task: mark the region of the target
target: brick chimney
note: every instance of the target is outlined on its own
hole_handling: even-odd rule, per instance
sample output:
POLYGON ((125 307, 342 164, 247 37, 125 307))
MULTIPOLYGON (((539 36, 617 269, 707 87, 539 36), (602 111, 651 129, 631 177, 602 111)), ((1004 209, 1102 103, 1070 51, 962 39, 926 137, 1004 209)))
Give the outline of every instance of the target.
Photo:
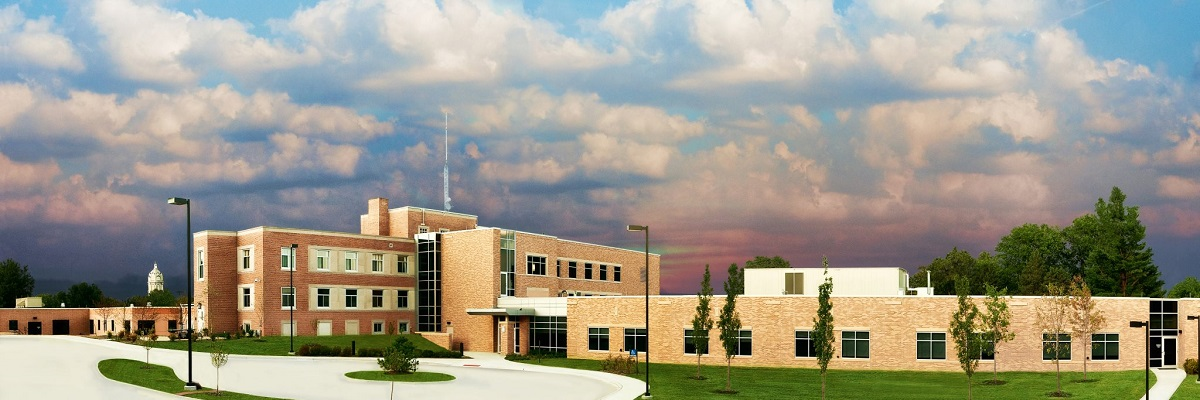
POLYGON ((362 216, 361 223, 361 233, 365 235, 375 235, 388 236, 390 233, 390 219, 388 205, 388 199, 384 198, 373 198, 368 201, 368 214, 362 216))

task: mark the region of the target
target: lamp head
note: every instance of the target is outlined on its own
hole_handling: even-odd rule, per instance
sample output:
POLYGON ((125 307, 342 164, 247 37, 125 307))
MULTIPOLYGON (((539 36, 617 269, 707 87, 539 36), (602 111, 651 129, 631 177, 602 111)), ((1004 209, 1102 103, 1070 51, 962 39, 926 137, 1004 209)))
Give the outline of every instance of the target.
POLYGON ((173 197, 168 199, 168 204, 175 205, 186 205, 190 203, 189 199, 178 197, 173 197))
POLYGON ((290 247, 293 249, 296 249, 298 246, 298 244, 294 243, 292 243, 290 247))
POLYGON ((1200 319, 1200 315, 1195 315, 1191 316, 1187 316, 1187 320, 1195 320, 1200 319))
POLYGON ((627 228, 628 231, 645 231, 649 228, 647 226, 637 225, 628 225, 627 228))
POLYGON ((1132 328, 1136 328, 1145 327, 1149 324, 1148 323, 1144 321, 1130 321, 1128 325, 1132 328))

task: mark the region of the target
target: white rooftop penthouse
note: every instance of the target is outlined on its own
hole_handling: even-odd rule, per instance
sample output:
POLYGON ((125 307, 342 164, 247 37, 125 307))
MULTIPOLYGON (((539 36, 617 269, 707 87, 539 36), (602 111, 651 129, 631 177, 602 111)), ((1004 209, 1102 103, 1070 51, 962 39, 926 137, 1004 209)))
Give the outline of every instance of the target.
MULTIPOLYGON (((904 296, 914 292, 918 295, 929 295, 933 292, 927 288, 909 288, 909 275, 905 269, 894 267, 855 267, 853 268, 829 268, 828 273, 833 281, 833 296, 904 296)), ((744 270, 744 295, 769 296, 792 295, 801 296, 818 296, 818 286, 824 282, 825 268, 753 268, 744 270)))

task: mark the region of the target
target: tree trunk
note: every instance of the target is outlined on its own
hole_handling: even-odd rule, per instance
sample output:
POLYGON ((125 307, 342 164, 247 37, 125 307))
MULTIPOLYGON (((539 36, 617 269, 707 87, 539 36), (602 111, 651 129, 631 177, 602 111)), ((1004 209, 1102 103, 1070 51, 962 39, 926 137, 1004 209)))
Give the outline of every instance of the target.
POLYGON ((993 382, 999 383, 998 376, 998 361, 996 357, 996 353, 994 350, 994 346, 993 349, 993 369, 994 375, 993 382))
POLYGON ((821 376, 821 399, 824 400, 826 399, 826 373, 822 371, 821 376))
POLYGON ((1062 394, 1061 383, 1061 371, 1059 359, 1058 361, 1056 356, 1055 364, 1056 366, 1057 386, 1057 390, 1058 394, 1062 394))
POLYGON ((727 392, 731 391, 730 368, 731 370, 731 359, 727 357, 727 378, 725 391, 727 392))
POLYGON ((973 397, 972 388, 971 376, 969 374, 968 377, 968 400, 972 400, 973 397))
POLYGON ((702 377, 701 372, 701 358, 699 350, 697 350, 697 370, 696 379, 700 379, 702 377))

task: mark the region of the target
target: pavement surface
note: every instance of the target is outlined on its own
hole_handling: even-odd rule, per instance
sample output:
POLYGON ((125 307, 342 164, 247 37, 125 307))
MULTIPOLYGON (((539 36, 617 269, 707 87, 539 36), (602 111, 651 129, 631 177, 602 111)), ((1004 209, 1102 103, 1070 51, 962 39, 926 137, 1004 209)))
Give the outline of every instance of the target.
MULTIPOLYGON (((470 359, 420 359, 420 370, 450 374, 457 378, 451 382, 395 383, 383 382, 355 380, 344 376, 346 372, 378 369, 375 358, 282 357, 230 355, 228 363, 220 369, 220 389, 265 396, 295 399, 387 398, 390 391, 393 399, 573 399, 630 400, 639 397, 645 386, 637 379, 595 371, 584 371, 510 362, 495 354, 467 352, 470 359)), ((0 360, 6 371, 0 374, 0 399, 39 398, 60 399, 75 398, 176 399, 180 397, 109 380, 98 373, 97 362, 115 357, 145 361, 146 353, 143 347, 81 337, 5 335, 0 337, 0 360)), ((187 381, 187 352, 152 348, 149 362, 171 367, 180 379, 187 381)), ((207 353, 193 352, 193 378, 202 385, 211 388, 217 383, 217 371, 211 364, 207 353)))
MULTIPOLYGON (((1169 400, 1173 395, 1181 383, 1187 378, 1187 374, 1181 369, 1157 369, 1150 369, 1156 375, 1156 383, 1150 388, 1149 399, 1160 400, 1169 400)), ((1141 400, 1148 400, 1145 396, 1141 396, 1141 400)))

